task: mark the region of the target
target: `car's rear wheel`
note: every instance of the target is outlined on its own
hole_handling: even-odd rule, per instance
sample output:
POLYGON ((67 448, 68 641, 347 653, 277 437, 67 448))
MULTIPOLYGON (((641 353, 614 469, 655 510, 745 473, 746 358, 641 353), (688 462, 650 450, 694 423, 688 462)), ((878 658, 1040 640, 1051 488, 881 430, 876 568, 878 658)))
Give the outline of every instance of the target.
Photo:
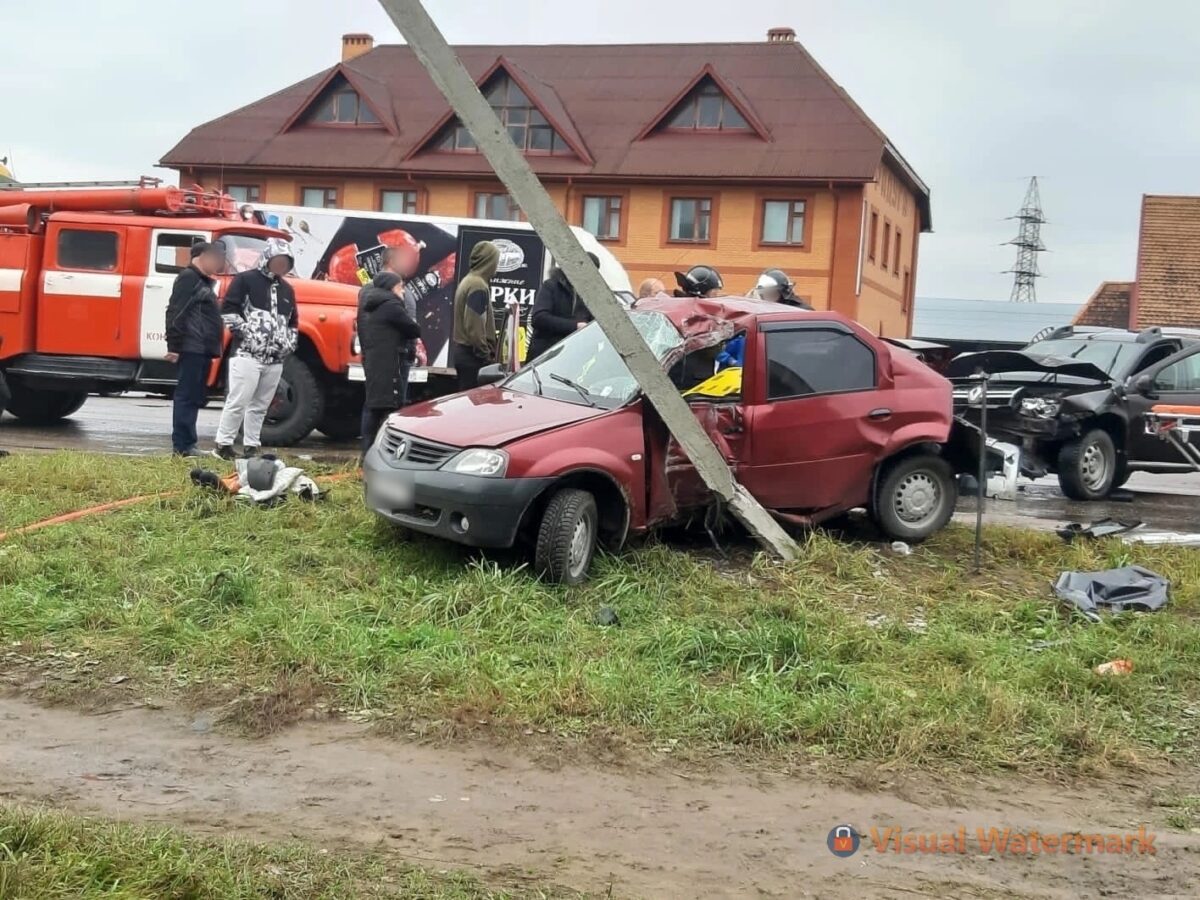
POLYGON ((953 469, 945 459, 928 452, 904 458, 888 467, 880 482, 872 512, 878 526, 891 539, 919 543, 945 526, 952 516, 957 498, 957 483, 953 469))
POLYGON ((577 585, 585 582, 597 547, 599 515, 595 498, 588 491, 572 488, 566 488, 557 492, 546 506, 538 531, 535 554, 535 569, 547 581, 569 585, 577 585))
POLYGON ((1057 472, 1061 490, 1070 500, 1093 501, 1104 499, 1111 492, 1118 472, 1118 464, 1115 446, 1109 434, 1101 429, 1094 429, 1063 445, 1058 453, 1057 472))

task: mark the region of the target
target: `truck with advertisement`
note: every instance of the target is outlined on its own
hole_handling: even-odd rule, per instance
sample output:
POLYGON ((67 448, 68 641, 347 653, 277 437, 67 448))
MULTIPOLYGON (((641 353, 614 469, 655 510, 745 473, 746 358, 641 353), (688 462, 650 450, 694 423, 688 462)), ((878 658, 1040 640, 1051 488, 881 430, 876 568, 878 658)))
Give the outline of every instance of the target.
MULTIPOLYGON (((416 299, 423 335, 419 344, 418 363, 410 373, 410 381, 429 386, 412 392, 419 396, 435 396, 453 391, 453 370, 451 366, 452 302, 455 288, 476 243, 489 239, 501 248, 500 266, 491 286, 498 324, 503 323, 506 364, 514 356, 523 361, 530 312, 537 290, 552 268, 552 258, 529 223, 353 210, 279 206, 267 203, 242 206, 243 214, 261 224, 292 233, 297 276, 356 286, 367 283, 379 270, 385 248, 401 253, 403 272, 416 299)), ((597 257, 601 274, 617 296, 631 303, 634 297, 628 275, 613 254, 589 232, 577 227, 572 229, 586 250, 597 257)), ((362 378, 360 365, 351 366, 350 378, 362 378)))
MULTIPOLYGON (((79 185, 13 185, 0 189, 0 370, 9 388, 5 411, 32 424, 49 424, 70 416, 85 403, 90 393, 139 390, 170 395, 176 382, 175 366, 166 360, 165 314, 174 279, 189 263, 192 243, 220 238, 227 250, 227 275, 222 280, 222 290, 234 273, 256 265, 269 237, 290 238, 289 233, 245 219, 231 197, 203 190, 161 186, 152 178, 140 182, 79 185)), ((308 279, 296 281, 300 337, 298 352, 285 363, 284 377, 264 429, 264 440, 277 446, 295 443, 317 428, 338 434, 348 413, 333 400, 339 390, 354 395, 349 376, 354 350, 357 292, 350 287, 308 279)), ((223 389, 224 360, 216 360, 209 374, 210 391, 217 394, 223 389)))
MULTIPOLYGON (((170 395, 176 382, 174 365, 166 361, 165 310, 174 278, 188 263, 192 242, 220 238, 228 249, 227 272, 221 290, 234 273, 256 265, 268 237, 290 239, 295 255, 300 337, 297 353, 286 361, 280 386, 263 428, 266 444, 289 447, 316 430, 336 440, 359 435, 363 375, 356 333, 357 288, 378 270, 384 245, 404 250, 425 340, 422 364, 413 376, 427 396, 453 390, 453 372, 447 364, 454 288, 474 242, 488 238, 500 243, 504 261, 492 287, 497 304, 526 314, 550 263, 540 241, 528 225, 299 208, 239 206, 232 197, 198 188, 180 190, 145 178, 140 182, 87 185, 13 185, 0 189, 0 376, 8 386, 7 412, 32 424, 49 424, 72 415, 92 393, 137 390, 170 395)), ((629 293, 628 277, 612 255, 592 238, 590 245, 615 292, 629 293)), ((218 395, 224 388, 224 360, 214 362, 209 379, 210 392, 218 395)), ((507 359, 519 358, 520 329, 514 314, 507 359)))

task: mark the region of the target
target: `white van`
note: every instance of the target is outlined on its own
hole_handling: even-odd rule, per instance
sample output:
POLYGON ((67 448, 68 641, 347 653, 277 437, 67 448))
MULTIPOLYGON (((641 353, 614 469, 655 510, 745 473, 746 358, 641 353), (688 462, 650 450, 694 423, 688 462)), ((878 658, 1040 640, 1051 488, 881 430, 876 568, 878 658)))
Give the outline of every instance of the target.
MULTIPOLYGON (((491 288, 499 322, 506 322, 506 347, 523 359, 529 315, 537 289, 553 267, 552 258, 529 223, 435 216, 423 216, 359 210, 281 206, 267 203, 243 206, 243 215, 291 233, 298 277, 360 285, 366 283, 379 271, 383 249, 391 248, 403 254, 408 282, 417 297, 417 317, 422 329, 420 360, 409 376, 412 382, 428 382, 431 375, 453 375, 451 360, 454 291, 460 277, 466 274, 470 251, 478 241, 491 240, 501 248, 501 263, 491 288)), ((582 246, 600 260, 600 273, 614 293, 628 303, 634 300, 629 276, 614 255, 590 233, 573 225, 572 230, 582 246)), ((362 380, 361 366, 351 366, 350 378, 362 380)))

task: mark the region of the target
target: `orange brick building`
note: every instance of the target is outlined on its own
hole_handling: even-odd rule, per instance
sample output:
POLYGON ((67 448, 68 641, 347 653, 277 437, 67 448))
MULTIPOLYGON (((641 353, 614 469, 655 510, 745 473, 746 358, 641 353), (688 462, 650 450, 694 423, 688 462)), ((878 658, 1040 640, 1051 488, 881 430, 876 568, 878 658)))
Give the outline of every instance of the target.
MULTIPOLYGON (((457 49, 462 59, 568 220, 586 228, 608 243, 635 283, 704 262, 720 269, 731 292, 748 292, 765 267, 788 271, 799 293, 816 307, 836 309, 891 337, 910 333, 919 235, 930 228, 929 190, 886 137, 798 44, 791 29, 774 29, 765 43, 682 45, 470 46, 457 49)), ((181 182, 222 188, 244 201, 503 219, 521 216, 408 47, 375 44, 369 35, 346 35, 339 65, 195 129, 164 156, 161 164, 179 170, 181 182)))

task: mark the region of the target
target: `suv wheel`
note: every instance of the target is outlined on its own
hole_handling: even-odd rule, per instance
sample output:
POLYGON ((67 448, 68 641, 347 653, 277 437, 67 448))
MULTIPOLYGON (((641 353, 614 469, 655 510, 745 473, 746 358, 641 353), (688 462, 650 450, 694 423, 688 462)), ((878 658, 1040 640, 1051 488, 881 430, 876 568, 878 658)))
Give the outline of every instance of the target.
POLYGON ((585 582, 596 549, 598 532, 598 511, 594 497, 588 492, 580 489, 568 488, 559 491, 552 497, 543 514, 537 537, 535 556, 535 566, 538 574, 549 581, 567 585, 577 585, 585 582))
POLYGON ((1094 429, 1063 445, 1058 453, 1057 470, 1061 490, 1070 500, 1093 501, 1105 498, 1111 491, 1118 472, 1117 456, 1114 444, 1108 433, 1100 429, 1094 429))
POLYGON ((944 527, 952 516, 957 498, 957 485, 953 469, 946 460, 939 456, 925 453, 905 458, 888 467, 879 485, 873 511, 876 522, 884 533, 892 539, 913 542, 924 540, 944 527))

